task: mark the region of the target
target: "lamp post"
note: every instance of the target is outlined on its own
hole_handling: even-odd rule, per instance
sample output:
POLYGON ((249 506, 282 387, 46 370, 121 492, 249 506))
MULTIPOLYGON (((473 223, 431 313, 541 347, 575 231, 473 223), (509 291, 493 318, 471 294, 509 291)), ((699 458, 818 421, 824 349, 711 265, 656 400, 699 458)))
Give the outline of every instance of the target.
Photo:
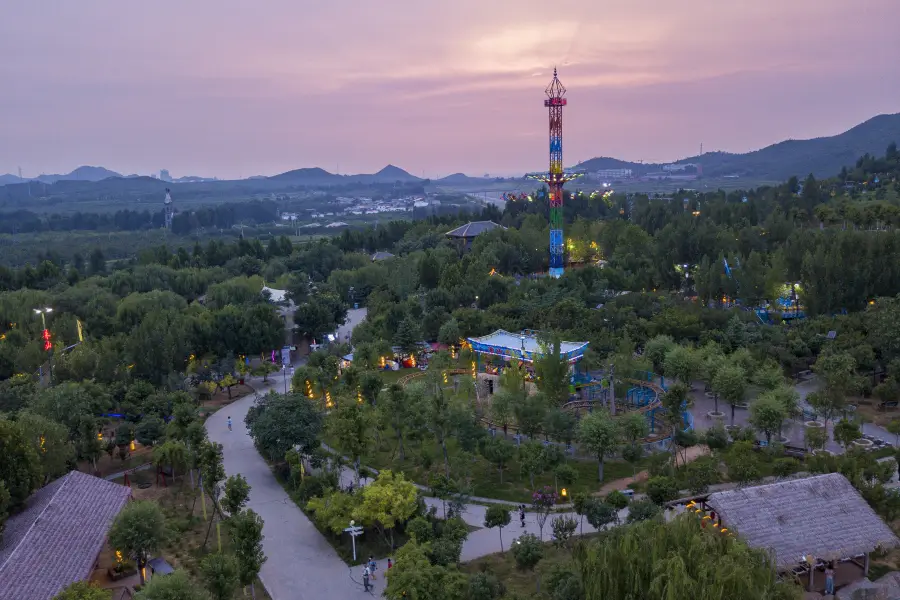
POLYGON ((32 310, 41 316, 43 329, 42 336, 44 343, 44 350, 48 352, 48 384, 52 386, 52 348, 51 335, 47 327, 46 320, 46 315, 54 311, 51 307, 47 307, 40 309, 36 308, 32 310))
POLYGON ((355 521, 351 519, 349 527, 344 529, 344 531, 350 534, 352 541, 352 545, 353 559, 355 563, 357 556, 356 558, 355 538, 363 533, 363 527, 355 525, 355 521))
POLYGON ((286 396, 288 391, 287 388, 287 366, 286 364, 282 364, 282 368, 284 384, 284 393, 286 396))

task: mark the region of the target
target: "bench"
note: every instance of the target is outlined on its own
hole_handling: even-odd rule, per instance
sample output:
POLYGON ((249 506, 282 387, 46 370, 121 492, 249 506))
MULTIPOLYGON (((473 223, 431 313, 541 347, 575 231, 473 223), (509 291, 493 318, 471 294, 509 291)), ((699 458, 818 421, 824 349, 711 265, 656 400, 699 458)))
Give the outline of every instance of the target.
POLYGON ((879 410, 886 410, 890 408, 893 409, 897 408, 900 402, 896 401, 884 401, 879 404, 879 410))

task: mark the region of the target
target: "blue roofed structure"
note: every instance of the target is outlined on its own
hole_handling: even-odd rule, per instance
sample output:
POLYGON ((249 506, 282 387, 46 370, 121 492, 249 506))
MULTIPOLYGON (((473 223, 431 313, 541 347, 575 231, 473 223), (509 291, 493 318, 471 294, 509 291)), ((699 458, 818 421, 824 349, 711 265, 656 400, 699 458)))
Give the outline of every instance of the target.
MULTIPOLYGON (((466 338, 475 353, 513 358, 527 362, 533 362, 534 358, 542 355, 543 349, 534 333, 524 332, 518 334, 508 332, 504 330, 498 330, 488 335, 480 337, 466 338)), ((578 342, 562 341, 560 347, 560 354, 570 363, 574 363, 582 358, 590 342, 578 342)))

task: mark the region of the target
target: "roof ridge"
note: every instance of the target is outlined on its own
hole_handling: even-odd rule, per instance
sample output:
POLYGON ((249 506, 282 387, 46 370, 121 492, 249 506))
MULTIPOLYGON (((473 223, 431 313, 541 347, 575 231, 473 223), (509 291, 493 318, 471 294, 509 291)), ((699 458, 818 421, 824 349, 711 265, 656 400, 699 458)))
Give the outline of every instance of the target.
MULTIPOLYGON (((842 479, 847 480, 841 473, 834 472, 836 473, 828 473, 811 475, 803 477, 796 477, 789 479, 784 479, 763 484, 740 487, 728 490, 723 490, 709 494, 710 496, 738 492, 743 492, 749 490, 757 489, 777 485, 783 485, 787 483, 792 483, 810 480, 813 479, 829 477, 835 475, 839 475, 842 479)), ((854 487, 853 489, 858 492, 854 487)))
POLYGON ((48 503, 32 522, 28 529, 24 533, 15 547, 0 567, 0 572, 2 572, 9 563, 11 559, 17 552, 28 537, 38 521, 41 519, 47 510, 54 502, 56 497, 66 486, 70 482, 72 473, 77 471, 71 471, 63 477, 63 482, 55 492, 48 503))

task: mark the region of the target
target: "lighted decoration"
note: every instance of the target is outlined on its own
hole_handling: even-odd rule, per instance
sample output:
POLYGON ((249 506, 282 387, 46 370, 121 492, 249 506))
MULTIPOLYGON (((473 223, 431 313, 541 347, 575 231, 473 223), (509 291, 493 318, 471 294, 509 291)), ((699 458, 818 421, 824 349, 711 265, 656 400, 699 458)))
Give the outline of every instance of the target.
POLYGON ((445 370, 443 373, 443 382, 444 384, 448 384, 449 383, 448 374, 445 370))
POLYGON ((44 345, 43 347, 46 352, 52 349, 51 334, 48 329, 44 329, 42 335, 44 341, 44 345))
POLYGON ((560 492, 561 497, 567 497, 567 490, 566 488, 562 488, 560 492))
POLYGON ((121 552, 122 551, 116 550, 115 552, 116 562, 120 565, 123 561, 123 556, 121 552))
POLYGON ((326 391, 325 394, 325 404, 326 408, 332 408, 334 405, 330 395, 330 392, 326 391))
POLYGON ((471 363, 471 372, 473 379, 477 378, 476 365, 476 364, 473 360, 471 363))
POLYGON ((380 368, 384 369, 386 365, 386 361, 385 357, 381 356, 383 357, 379 357, 379 364, 380 368))
POLYGON ((133 439, 130 443, 130 450, 133 451, 136 449, 135 441, 133 439))
POLYGON ((360 388, 358 388, 357 391, 357 400, 359 404, 362 404, 363 402, 363 396, 362 396, 360 388))
POLYGON ((40 447, 41 451, 46 452, 45 443, 45 438, 44 436, 40 436, 39 442, 40 440, 40 447))

